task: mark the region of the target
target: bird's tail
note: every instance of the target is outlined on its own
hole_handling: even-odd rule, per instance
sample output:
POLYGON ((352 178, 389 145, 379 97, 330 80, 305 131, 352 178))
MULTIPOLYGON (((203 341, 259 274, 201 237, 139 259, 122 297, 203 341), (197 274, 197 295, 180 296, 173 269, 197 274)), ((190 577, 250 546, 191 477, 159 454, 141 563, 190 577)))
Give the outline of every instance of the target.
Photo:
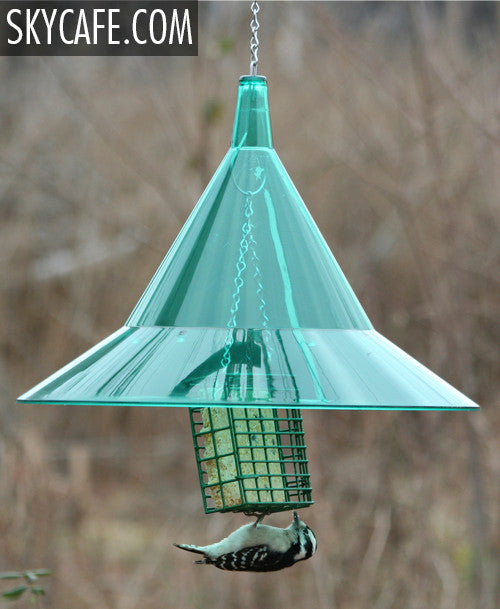
POLYGON ((181 544, 173 543, 174 546, 187 551, 200 554, 204 554, 204 551, 197 546, 186 544, 181 544))
MULTIPOLYGON (((204 554, 203 550, 196 546, 185 544, 181 544, 173 543, 174 546, 187 551, 200 554, 204 554)), ((208 564, 207 558, 205 557, 202 559, 194 561, 194 564, 208 564)))

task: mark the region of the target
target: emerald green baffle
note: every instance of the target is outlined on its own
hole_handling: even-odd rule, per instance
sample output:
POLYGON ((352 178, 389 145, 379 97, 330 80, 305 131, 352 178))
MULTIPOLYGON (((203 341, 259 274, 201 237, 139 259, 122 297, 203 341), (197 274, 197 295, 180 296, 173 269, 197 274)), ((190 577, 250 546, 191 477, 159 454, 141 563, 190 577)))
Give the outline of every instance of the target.
POLYGON ((477 405, 375 331, 273 148, 265 77, 245 75, 240 81, 231 147, 124 327, 19 398, 21 402, 82 404, 157 406, 244 406, 352 409, 472 409, 477 405))

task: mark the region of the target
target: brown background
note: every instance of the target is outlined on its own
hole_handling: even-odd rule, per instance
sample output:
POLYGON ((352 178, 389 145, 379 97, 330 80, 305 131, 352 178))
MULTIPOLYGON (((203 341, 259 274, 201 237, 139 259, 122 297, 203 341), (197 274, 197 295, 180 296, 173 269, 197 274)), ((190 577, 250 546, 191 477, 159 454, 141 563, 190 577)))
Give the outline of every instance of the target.
MULTIPOLYGON (((122 325, 225 152, 229 142, 238 77, 248 70, 248 3, 203 3, 200 9, 200 56, 196 58, 0 58, 0 570, 48 567, 54 570, 41 606, 53 609, 152 609, 157 607, 396 609, 494 609, 499 606, 500 494, 499 258, 500 128, 498 3, 263 3, 259 70, 268 77, 275 144, 282 159, 376 328, 482 405, 480 413, 304 412, 315 505, 301 514, 317 533, 320 548, 312 560, 276 574, 234 574, 191 565, 191 557, 172 547, 172 541, 207 543, 222 537, 246 520, 242 515, 203 515, 186 410, 178 409, 137 409, 15 406, 13 398, 122 325)), ((289 513, 273 517, 273 523, 288 525, 289 513)))

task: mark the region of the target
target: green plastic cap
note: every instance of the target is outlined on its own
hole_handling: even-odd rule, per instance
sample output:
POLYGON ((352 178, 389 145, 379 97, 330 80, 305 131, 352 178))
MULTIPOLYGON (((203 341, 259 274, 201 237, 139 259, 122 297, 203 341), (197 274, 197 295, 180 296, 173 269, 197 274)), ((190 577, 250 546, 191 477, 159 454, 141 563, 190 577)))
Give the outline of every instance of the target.
POLYGON ((268 99, 267 80, 262 76, 241 76, 239 86, 231 146, 259 147, 272 148, 273 146, 268 99))

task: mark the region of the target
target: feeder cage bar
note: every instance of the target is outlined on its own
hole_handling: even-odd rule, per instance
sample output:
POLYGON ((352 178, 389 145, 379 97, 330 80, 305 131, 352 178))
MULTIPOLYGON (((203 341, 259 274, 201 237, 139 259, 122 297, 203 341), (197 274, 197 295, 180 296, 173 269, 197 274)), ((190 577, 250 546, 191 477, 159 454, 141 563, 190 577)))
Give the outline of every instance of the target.
POLYGON ((310 480, 301 413, 299 409, 243 408, 230 409, 215 407, 190 408, 190 419, 205 513, 229 511, 255 513, 268 513, 301 508, 312 505, 310 480))

